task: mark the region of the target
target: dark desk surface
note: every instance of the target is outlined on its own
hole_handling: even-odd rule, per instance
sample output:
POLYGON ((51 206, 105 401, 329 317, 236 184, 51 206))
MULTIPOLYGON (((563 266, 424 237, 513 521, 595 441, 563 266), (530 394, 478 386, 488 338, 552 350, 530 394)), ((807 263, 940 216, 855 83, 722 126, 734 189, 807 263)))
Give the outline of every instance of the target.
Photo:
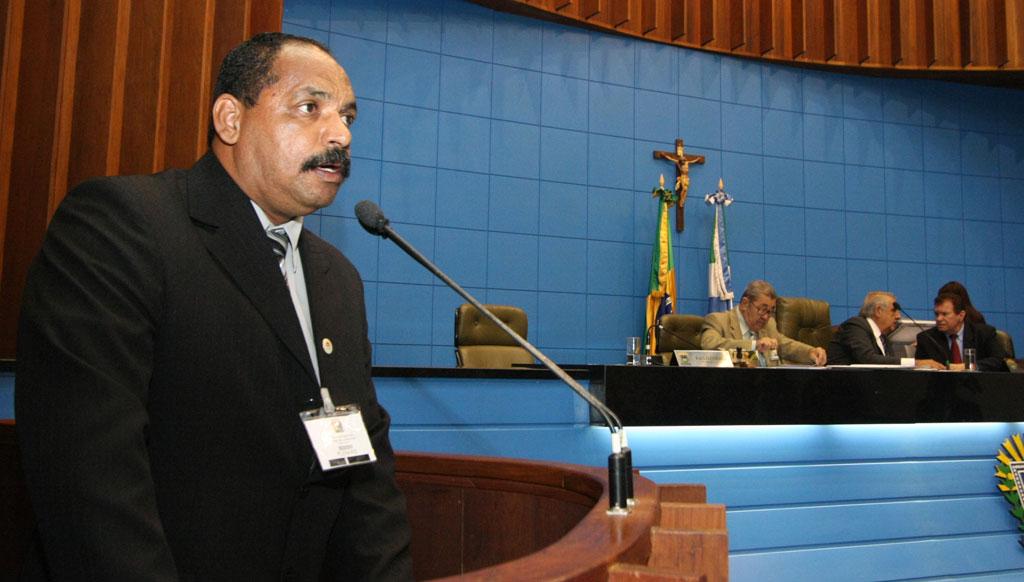
POLYGON ((627 426, 821 424, 975 422, 1024 422, 1024 374, 987 372, 937 372, 907 369, 832 368, 826 369, 777 368, 756 369, 605 366, 591 373, 590 389, 607 403, 627 426))
MULTIPOLYGON (((610 406, 627 426, 835 424, 970 422, 1024 422, 1024 373, 966 372, 937 372, 896 369, 836 368, 824 369, 780 368, 766 369, 736 369, 583 365, 566 368, 574 378, 590 382, 590 390, 610 406)), ((463 378, 468 379, 557 379, 549 371, 534 368, 505 370, 397 367, 374 367, 375 377, 463 378)), ((13 371, 13 362, 0 362, 0 370, 13 371)))

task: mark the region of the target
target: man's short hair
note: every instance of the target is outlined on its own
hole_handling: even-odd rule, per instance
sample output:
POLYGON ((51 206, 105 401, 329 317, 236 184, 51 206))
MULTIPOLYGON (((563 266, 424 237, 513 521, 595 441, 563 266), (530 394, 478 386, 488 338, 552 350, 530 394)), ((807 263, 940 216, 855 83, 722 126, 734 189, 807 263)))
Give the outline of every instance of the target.
MULTIPOLYGON (((214 100, 221 95, 227 93, 240 100, 249 109, 256 104, 263 89, 273 84, 278 80, 272 73, 274 63, 283 46, 291 43, 311 45, 330 55, 329 49, 321 43, 313 39, 279 32, 264 32, 255 35, 232 49, 223 59, 212 95, 214 100)), ((208 144, 215 138, 215 129, 211 118, 208 128, 208 144)))
POLYGON ((954 293, 939 293, 934 300, 934 306, 937 306, 946 301, 950 301, 956 313, 964 311, 964 306, 963 297, 954 293))
POLYGON ((864 301, 860 310, 859 315, 866 318, 873 315, 879 307, 890 308, 896 301, 895 295, 889 292, 881 291, 871 291, 865 297, 864 301))
POLYGON ((773 286, 765 280, 752 280, 747 286, 741 297, 741 302, 743 298, 748 298, 752 302, 761 297, 766 297, 773 300, 777 300, 777 295, 773 286))

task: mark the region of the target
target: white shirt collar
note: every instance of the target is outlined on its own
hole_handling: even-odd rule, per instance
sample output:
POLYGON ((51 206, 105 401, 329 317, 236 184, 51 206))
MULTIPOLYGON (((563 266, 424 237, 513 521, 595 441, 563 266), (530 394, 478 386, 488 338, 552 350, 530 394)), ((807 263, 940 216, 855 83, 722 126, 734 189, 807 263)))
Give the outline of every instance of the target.
POLYGON ((880 329, 874 320, 870 317, 865 317, 873 333, 876 343, 884 354, 885 352, 884 346, 884 342, 882 339, 882 334, 880 329))
POLYGON ((738 305, 735 309, 740 328, 741 334, 741 338, 748 339, 748 333, 752 332, 756 338, 758 332, 753 332, 749 328, 745 321, 743 314, 739 309, 738 305))
POLYGON ((303 226, 303 217, 299 216, 287 222, 280 225, 273 225, 263 210, 255 202, 250 199, 252 205, 262 226, 265 231, 275 228, 283 228, 287 234, 291 243, 293 249, 297 249, 299 240, 303 226))

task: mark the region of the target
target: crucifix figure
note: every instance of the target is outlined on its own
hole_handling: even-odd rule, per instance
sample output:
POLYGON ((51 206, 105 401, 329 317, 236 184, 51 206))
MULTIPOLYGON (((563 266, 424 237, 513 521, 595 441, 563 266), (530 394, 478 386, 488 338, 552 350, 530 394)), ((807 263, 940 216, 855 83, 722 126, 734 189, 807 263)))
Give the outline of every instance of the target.
POLYGON ((676 209, 676 231, 681 232, 685 229, 684 208, 690 181, 689 170, 689 164, 704 164, 706 158, 701 155, 686 155, 684 151, 684 143, 682 139, 675 139, 675 152, 661 151, 655 150, 652 155, 656 159, 665 159, 675 164, 677 173, 675 188, 678 198, 676 209))

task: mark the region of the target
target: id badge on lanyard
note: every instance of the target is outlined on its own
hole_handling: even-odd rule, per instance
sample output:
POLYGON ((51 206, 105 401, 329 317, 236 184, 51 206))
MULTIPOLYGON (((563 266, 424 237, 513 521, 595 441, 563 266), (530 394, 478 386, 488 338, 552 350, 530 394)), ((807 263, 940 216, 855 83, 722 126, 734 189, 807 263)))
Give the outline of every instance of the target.
POLYGON ((377 458, 369 437, 358 405, 335 406, 327 388, 321 388, 323 407, 301 412, 300 416, 323 472, 350 466, 375 462, 377 458))

